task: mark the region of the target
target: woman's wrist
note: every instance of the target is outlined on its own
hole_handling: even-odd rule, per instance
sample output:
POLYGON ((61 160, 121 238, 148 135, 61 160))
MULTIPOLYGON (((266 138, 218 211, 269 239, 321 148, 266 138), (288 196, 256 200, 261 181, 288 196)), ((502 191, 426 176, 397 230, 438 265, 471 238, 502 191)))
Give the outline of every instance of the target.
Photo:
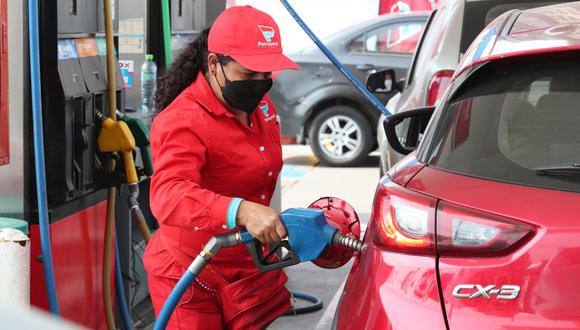
POLYGON ((232 199, 228 208, 227 215, 226 224, 228 229, 233 229, 238 226, 237 225, 237 216, 238 210, 240 206, 244 199, 236 197, 232 199))

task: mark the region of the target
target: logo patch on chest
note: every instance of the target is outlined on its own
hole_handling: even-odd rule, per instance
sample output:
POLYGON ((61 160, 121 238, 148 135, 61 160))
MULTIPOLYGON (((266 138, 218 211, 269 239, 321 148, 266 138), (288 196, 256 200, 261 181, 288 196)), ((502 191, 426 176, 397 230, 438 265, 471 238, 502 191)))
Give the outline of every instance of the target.
POLYGON ((259 107, 262 112, 264 116, 264 120, 267 122, 275 118, 270 112, 269 105, 266 101, 261 101, 259 105, 259 107))

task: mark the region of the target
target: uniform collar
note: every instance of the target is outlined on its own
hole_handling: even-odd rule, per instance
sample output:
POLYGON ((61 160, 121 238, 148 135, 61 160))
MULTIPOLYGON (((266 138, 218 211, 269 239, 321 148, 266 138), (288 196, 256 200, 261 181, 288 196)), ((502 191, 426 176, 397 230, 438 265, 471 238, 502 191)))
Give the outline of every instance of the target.
POLYGON ((200 70, 197 75, 196 80, 190 85, 189 90, 198 103, 207 111, 215 115, 225 115, 229 117, 235 117, 225 107, 219 100, 215 95, 204 75, 200 70))

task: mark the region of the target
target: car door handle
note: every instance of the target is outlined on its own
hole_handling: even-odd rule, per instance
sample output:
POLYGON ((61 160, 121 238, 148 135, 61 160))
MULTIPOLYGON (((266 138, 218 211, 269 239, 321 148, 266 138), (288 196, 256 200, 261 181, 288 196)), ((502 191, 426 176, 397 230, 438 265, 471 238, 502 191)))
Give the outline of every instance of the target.
POLYGON ((363 71, 368 71, 372 70, 376 68, 374 65, 370 64, 361 64, 356 66, 356 69, 363 71))

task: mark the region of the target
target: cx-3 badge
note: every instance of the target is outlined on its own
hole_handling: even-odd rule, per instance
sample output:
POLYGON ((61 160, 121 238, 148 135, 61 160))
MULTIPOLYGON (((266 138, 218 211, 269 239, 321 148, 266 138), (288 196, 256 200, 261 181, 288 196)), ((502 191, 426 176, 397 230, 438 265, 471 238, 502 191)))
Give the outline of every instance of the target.
POLYGON ((494 297, 501 300, 513 300, 517 298, 519 294, 520 290, 520 286, 514 285, 504 285, 497 289, 495 285, 489 285, 485 286, 477 284, 462 284, 455 287, 453 291, 453 296, 457 298, 466 299, 476 299, 482 297, 486 299, 490 299, 494 297))

